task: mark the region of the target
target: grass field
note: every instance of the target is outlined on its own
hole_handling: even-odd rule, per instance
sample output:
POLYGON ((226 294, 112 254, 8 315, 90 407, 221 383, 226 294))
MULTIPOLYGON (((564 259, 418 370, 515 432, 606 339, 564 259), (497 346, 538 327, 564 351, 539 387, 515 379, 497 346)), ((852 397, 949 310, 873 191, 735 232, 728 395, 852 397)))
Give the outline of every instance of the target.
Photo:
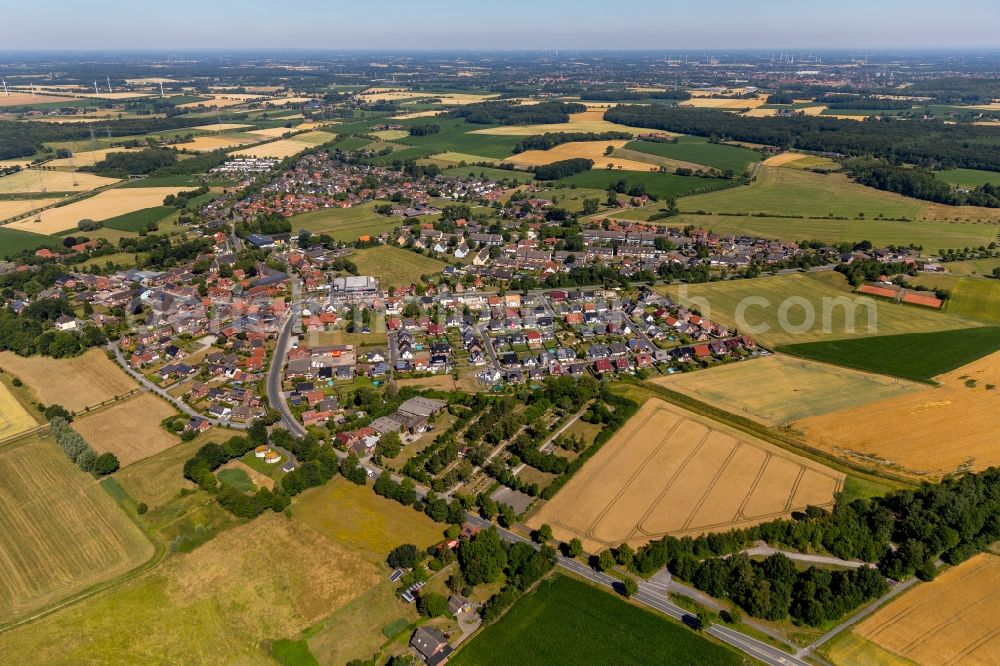
POLYGON ((886 217, 915 219, 920 217, 927 205, 923 202, 856 184, 840 174, 823 175, 810 172, 782 168, 762 167, 758 172, 757 180, 748 186, 686 199, 681 205, 683 211, 704 211, 709 212, 812 216, 821 217, 831 215, 853 218, 861 213, 870 218, 880 214, 886 217))
POLYGON ((67 205, 48 209, 39 213, 40 222, 36 222, 36 216, 9 224, 8 228, 42 234, 52 234, 75 228, 81 219, 104 220, 154 206, 160 206, 167 195, 175 194, 184 188, 174 187, 153 187, 151 188, 115 188, 67 205))
POLYGON ((422 275, 439 273, 446 266, 443 262, 405 250, 386 245, 381 245, 376 247, 358 250, 348 258, 357 266, 360 275, 371 275, 379 278, 381 287, 403 286, 419 282, 422 275))
POLYGON ((414 543, 421 549, 443 539, 443 526, 432 521, 424 515, 393 501, 376 495, 371 488, 356 485, 338 476, 324 485, 304 492, 292 505, 293 522, 300 523, 333 540, 347 544, 363 553, 363 557, 375 564, 381 564, 388 552, 401 543, 414 543))
POLYGON ((987 278, 961 277, 951 291, 951 298, 946 302, 945 307, 946 312, 990 323, 1000 323, 1000 280, 987 278))
POLYGON ((0 440, 7 439, 35 427, 37 423, 33 417, 4 384, 0 384, 0 440))
POLYGON ((935 378, 940 385, 897 397, 801 420, 792 425, 811 445, 852 461, 875 468, 882 468, 920 478, 936 478, 948 473, 968 469, 981 469, 1000 463, 1000 453, 991 437, 985 434, 1000 426, 1000 353, 995 353, 935 378))
POLYGON ((660 291, 668 293, 675 301, 697 307, 703 316, 749 334, 769 345, 780 345, 865 336, 923 332, 969 327, 968 320, 943 313, 906 305, 867 299, 849 311, 842 298, 854 299, 846 278, 839 273, 831 271, 793 274, 680 286, 656 287, 660 291), (786 312, 786 320, 792 328, 782 327, 781 305, 793 297, 805 301, 791 301, 786 312), (810 327, 803 304, 808 303, 816 316, 810 327), (737 310, 741 303, 748 305, 744 313, 744 321, 738 321, 737 310), (765 298, 768 304, 744 300, 752 297, 765 298), (870 310, 864 303, 870 303, 875 315, 870 319, 870 310), (824 317, 824 302, 828 308, 829 316, 824 317))
POLYGON ((6 227, 0 227, 0 257, 10 258, 25 250, 35 250, 43 247, 56 248, 61 246, 61 239, 13 229, 6 227))
MULTIPOLYGON (((0 495, 0 530, 4 535, 0 545, 0 622, 10 620, 128 571, 151 557, 154 549, 142 533, 90 476, 78 470, 51 439, 42 440, 34 436, 0 448, 0 476, 3 480, 3 491, 0 495)), ((0 653, 6 651, 0 637, 0 653)))
POLYGON ((836 666, 854 666, 861 663, 867 666, 918 666, 912 660, 906 659, 884 649, 874 643, 856 635, 853 631, 843 631, 833 639, 823 646, 820 651, 827 660, 836 666))
POLYGON ((46 192, 85 192, 118 182, 117 179, 103 177, 88 173, 77 173, 30 169, 26 169, 11 175, 0 178, 0 195, 11 193, 46 192))
POLYGON ((795 356, 916 381, 930 382, 934 376, 953 370, 1000 349, 1000 327, 976 327, 944 331, 898 335, 882 335, 871 337, 788 345, 779 349, 795 356))
POLYGON ((457 666, 518 666, 537 663, 552 666, 583 664, 643 665, 653 663, 665 665, 711 664, 715 666, 744 663, 740 655, 682 626, 575 579, 557 574, 541 583, 512 606, 502 618, 467 642, 448 662, 457 666))
POLYGON ((132 390, 138 385, 100 350, 93 349, 78 357, 65 359, 56 359, 41 356, 21 357, 9 352, 0 352, 0 366, 7 372, 21 379, 33 392, 36 398, 46 405, 58 404, 75 413, 132 390))
POLYGON ((677 143, 667 143, 643 141, 634 141, 627 144, 625 148, 636 151, 702 165, 722 170, 731 170, 738 174, 744 173, 750 165, 761 160, 761 153, 745 148, 711 143, 704 138, 684 136, 678 138, 677 143))
POLYGON ((639 128, 617 124, 603 119, 606 108, 602 107, 589 108, 586 112, 570 114, 568 122, 562 123, 530 125, 509 125, 479 129, 475 129, 475 125, 465 125, 473 134, 512 137, 516 137, 563 132, 590 132, 599 133, 611 131, 629 132, 633 135, 649 132, 663 133, 662 130, 639 128))
MULTIPOLYGON (((520 139, 516 136, 497 136, 475 132, 479 126, 466 123, 460 120, 435 120, 434 124, 440 125, 440 133, 423 136, 408 136, 400 140, 403 143, 417 147, 430 150, 434 153, 454 152, 469 155, 480 155, 486 158, 501 159, 511 155, 514 147, 520 139)), ((415 121, 416 125, 425 121, 415 121)))
POLYGON ((946 265, 949 274, 971 276, 973 275, 986 276, 992 275, 994 269, 1000 267, 1000 258, 989 258, 985 259, 977 259, 949 262, 946 265))
POLYGON ((160 421, 176 414, 176 410, 165 401, 149 393, 142 393, 97 412, 74 420, 73 426, 98 453, 109 451, 115 454, 123 467, 161 452, 179 443, 178 437, 160 426, 160 421))
MULTIPOLYGON (((876 246, 917 244, 932 252, 943 247, 977 247, 994 241, 1000 228, 996 224, 968 222, 950 222, 939 220, 897 221, 880 220, 789 218, 736 215, 705 215, 683 214, 661 222, 669 226, 682 227, 689 224, 720 234, 747 235, 756 237, 794 242, 816 240, 827 243, 856 242, 869 239, 876 246)), ((645 220, 663 208, 660 204, 616 213, 616 218, 645 220)))
MULTIPOLYGON (((535 180, 532 174, 519 171, 474 166, 460 167, 445 168, 442 173, 446 176, 451 177, 483 177, 499 181, 504 180, 512 180, 521 183, 527 183, 535 180)), ((441 156, 435 156, 435 160, 441 156)))
POLYGON ((831 506, 834 494, 843 487, 844 475, 658 399, 650 399, 557 494, 527 521, 534 529, 545 523, 552 525, 555 537, 565 541, 579 537, 588 553, 626 542, 635 547, 665 535, 690 536, 747 526, 788 515, 809 505, 831 506))
POLYGON ((654 383, 685 394, 716 407, 754 420, 769 426, 779 426, 801 419, 897 396, 922 389, 918 384, 778 354, 765 358, 722 366, 702 372, 682 373, 654 379, 654 383))
POLYGON ((124 661, 159 663, 267 663, 265 641, 293 636, 351 600, 379 579, 378 569, 347 546, 336 543, 293 520, 269 512, 251 522, 229 529, 192 552, 174 555, 154 571, 105 593, 65 608, 35 622, 0 635, 0 650, 7 660, 35 663, 112 663, 124 661))
POLYGON ((353 242, 363 235, 376 235, 390 231, 400 226, 400 219, 394 216, 383 216, 374 212, 374 207, 384 203, 379 201, 366 203, 348 208, 327 208, 300 214, 289 218, 294 231, 304 229, 316 234, 327 234, 337 240, 353 242))
POLYGON ((948 183, 954 185, 959 185, 969 187, 979 187, 987 183, 989 183, 995 186, 1000 186, 1000 172, 960 168, 938 171, 934 173, 935 177, 948 183))
MULTIPOLYGON (((637 171, 594 169, 557 180, 557 183, 587 188, 604 190, 624 179, 628 180, 629 187, 642 183, 646 186, 648 193, 662 199, 680 197, 695 191, 714 190, 724 188, 730 185, 728 181, 717 178, 702 178, 662 173, 651 173, 647 171, 637 171)), ((621 199, 627 199, 628 195, 622 194, 621 199)))
POLYGON ((154 206, 111 218, 102 221, 103 227, 129 232, 136 232, 147 227, 151 223, 158 223, 177 213, 177 208, 162 206, 154 206))
POLYGON ((1000 557, 983 553, 949 570, 936 579, 907 592, 852 629, 852 633, 866 639, 891 652, 922 665, 953 664, 995 664, 1000 653, 1000 615, 995 612, 996 595, 1000 590, 1000 557))

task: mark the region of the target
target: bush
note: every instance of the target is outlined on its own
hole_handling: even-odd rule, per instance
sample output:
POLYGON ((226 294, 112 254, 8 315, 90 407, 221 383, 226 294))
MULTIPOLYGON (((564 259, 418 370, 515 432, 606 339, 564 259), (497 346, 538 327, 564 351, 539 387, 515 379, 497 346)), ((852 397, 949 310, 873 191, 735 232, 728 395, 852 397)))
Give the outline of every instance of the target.
POLYGON ((136 506, 136 511, 138 515, 144 515, 148 510, 148 506, 145 502, 141 502, 136 506))

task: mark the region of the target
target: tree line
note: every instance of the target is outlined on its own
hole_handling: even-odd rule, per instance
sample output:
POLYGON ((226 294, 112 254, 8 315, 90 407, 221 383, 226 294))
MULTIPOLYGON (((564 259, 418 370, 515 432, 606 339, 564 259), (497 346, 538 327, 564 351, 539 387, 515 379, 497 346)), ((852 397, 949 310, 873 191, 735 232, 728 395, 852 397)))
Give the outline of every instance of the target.
POLYGON ((49 419, 50 431, 59 446, 70 460, 78 466, 82 471, 90 473, 98 477, 105 476, 119 470, 119 461, 113 453, 107 452, 98 455, 90 446, 82 436, 71 427, 68 420, 63 416, 54 416, 49 419))
POLYGON ((591 170, 594 164, 593 160, 585 158, 569 158, 571 159, 561 160, 545 165, 541 165, 534 168, 534 173, 537 180, 555 180, 591 170))
POLYGON ((672 100, 683 101, 691 98, 691 93, 683 90, 648 91, 608 90, 583 91, 579 96, 581 100, 590 101, 631 101, 654 100, 672 100))
POLYGON ((948 183, 937 179, 932 172, 917 168, 895 166, 875 160, 856 159, 848 161, 845 165, 845 171, 858 183, 881 190, 889 191, 915 198, 954 206, 969 205, 996 208, 1000 207, 1000 188, 988 183, 967 192, 956 190, 948 183))
POLYGON ((550 101, 532 105, 521 105, 514 102, 488 102, 465 105, 448 112, 449 117, 464 119, 468 123, 479 124, 502 125, 554 124, 568 122, 569 114, 584 112, 588 107, 579 103, 550 101))
POLYGON ((528 136, 514 145, 513 151, 515 154, 531 150, 547 150, 559 145, 570 142, 589 141, 629 140, 633 137, 630 132, 612 131, 605 132, 549 132, 539 135, 528 136))
POLYGON ((692 109, 666 106, 621 105, 608 110, 604 117, 609 121, 631 126, 646 127, 688 134, 737 140, 776 146, 784 149, 797 148, 810 151, 829 152, 858 157, 873 155, 894 162, 912 163, 924 166, 957 167, 992 170, 1000 170, 1000 147, 994 128, 965 124, 946 124, 939 120, 913 121, 884 120, 846 121, 818 116, 801 116, 750 118, 712 109, 692 109))

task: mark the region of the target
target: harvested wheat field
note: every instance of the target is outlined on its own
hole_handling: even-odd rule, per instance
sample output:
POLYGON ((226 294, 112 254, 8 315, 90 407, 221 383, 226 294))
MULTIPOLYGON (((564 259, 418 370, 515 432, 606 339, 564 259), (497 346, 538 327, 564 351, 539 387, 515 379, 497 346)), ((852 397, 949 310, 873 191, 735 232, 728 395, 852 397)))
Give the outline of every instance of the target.
POLYGON ((204 125, 192 127, 191 129, 211 132, 215 132, 240 129, 251 127, 253 125, 234 123, 219 123, 215 124, 204 125))
POLYGON ((761 162, 761 166, 770 166, 768 167, 782 166, 787 164, 804 158, 806 155, 802 153, 789 152, 785 152, 769 158, 761 162))
MULTIPOLYGON (((108 154, 112 153, 131 152, 139 152, 143 150, 142 148, 135 148, 113 147, 108 148, 76 152, 70 158, 60 158, 52 160, 46 163, 46 166, 57 168, 76 168, 88 166, 92 166, 106 158, 108 154)), ((78 174, 81 175, 90 175, 88 174, 78 174)))
POLYGON ((59 201, 59 198, 43 198, 41 199, 0 200, 0 220, 5 220, 16 216, 21 215, 45 206, 59 201))
POLYGON ((77 469, 52 440, 34 436, 0 448, 0 477, 4 481, 0 497, 0 561, 0 622, 11 620, 100 582, 129 571, 152 556, 153 548, 138 528, 91 477, 77 469))
POLYGON ((702 372, 682 373, 654 379, 653 383, 690 396, 713 406, 754 420, 767 426, 778 426, 802 419, 911 393, 924 389, 926 385, 779 354, 768 357, 720 366, 702 372), (763 386, 767 387, 766 392, 759 389, 763 386))
POLYGON ((552 132, 605 132, 609 131, 630 132, 633 136, 644 133, 654 133, 673 136, 676 134, 655 129, 639 128, 617 124, 603 119, 606 108, 590 108, 586 111, 569 115, 569 121, 564 123, 529 125, 511 125, 475 130, 469 134, 482 134, 506 136, 527 136, 552 132))
POLYGON ((848 459, 920 477, 936 478, 957 470, 977 470, 1000 464, 1000 449, 989 434, 1000 428, 1000 351, 934 378, 941 385, 885 400, 798 421, 794 425, 812 445, 848 459))
POLYGON ((10 95, 0 95, 0 107, 9 107, 27 105, 42 104, 71 101, 71 97, 57 96, 42 94, 34 95, 30 93, 18 92, 10 92, 10 95))
POLYGON ((997 611, 996 598, 1000 591, 1000 557, 984 552, 947 571, 931 582, 922 584, 898 598, 855 627, 852 632, 892 652, 919 664, 930 666, 941 664, 1000 664, 1000 615, 997 611))
POLYGON ((291 128, 279 127, 272 128, 254 129, 247 131, 247 134, 269 138, 275 138, 283 136, 293 131, 291 128))
POLYGON ((637 546, 666 535, 689 536, 747 526, 785 516, 808 505, 833 506, 834 494, 842 488, 844 475, 665 402, 651 398, 562 489, 527 522, 535 529, 545 522, 552 526, 556 537, 565 541, 579 537, 588 553, 625 542, 637 546))
POLYGON ((261 140, 250 137, 235 135, 199 135, 193 137, 192 141, 177 144, 176 147, 183 150, 199 152, 205 152, 245 145, 261 140))
POLYGON ((36 399, 46 405, 58 404, 73 412, 78 412, 102 402, 127 393, 137 388, 137 384, 100 350, 93 349, 78 357, 62 359, 38 356, 22 357, 8 351, 0 352, 0 368, 23 381, 32 391, 36 399))
POLYGON ((691 99, 680 102, 678 106, 686 107, 720 109, 726 110, 755 109, 765 104, 767 95, 758 95, 757 97, 744 99, 740 98, 732 98, 692 97, 691 99))
POLYGON ((444 111, 438 110, 426 110, 428 111, 423 111, 407 113, 391 116, 392 119, 412 119, 417 118, 432 117, 440 115, 444 111))
POLYGON ((118 179, 103 177, 88 173, 74 173, 70 172, 28 169, 0 178, 0 195, 11 193, 62 192, 85 192, 118 182, 118 179))
POLYGON ((8 439, 35 427, 37 423, 30 413, 22 406, 6 386, 0 383, 0 440, 8 439))
POLYGON ((307 149, 311 146, 320 144, 334 139, 335 135, 330 133, 318 132, 308 132, 288 138, 243 149, 231 151, 232 155, 243 155, 261 158, 270 157, 281 159, 292 156, 307 149))
POLYGON ((632 171, 656 171, 658 166, 647 163, 605 155, 606 150, 610 145, 616 149, 622 148, 629 142, 624 140, 604 141, 574 142, 562 144, 548 150, 529 150, 504 159, 503 161, 521 168, 550 164, 557 161, 573 158, 586 158, 594 161, 594 169, 606 168, 610 165, 614 167, 632 171))
POLYGON ((140 188, 114 188, 100 193, 94 196, 62 206, 48 209, 39 214, 41 221, 36 223, 35 217, 10 224, 8 228, 41 234, 53 234, 63 231, 76 228, 79 221, 85 219, 100 221, 139 210, 162 205, 166 196, 187 189, 183 187, 156 187, 140 188))
POLYGON ((142 393, 136 396, 117 403, 107 408, 74 420, 73 426, 98 453, 111 452, 118 458, 122 467, 154 455, 177 444, 179 439, 159 425, 161 421, 176 414, 175 409, 163 400, 149 393, 142 393))
POLYGON ((268 643, 278 637, 295 637, 379 581, 381 569, 349 545, 338 543, 282 515, 267 512, 254 520, 227 530, 191 552, 172 555, 152 572, 0 635, 0 649, 6 663, 67 664, 96 664, 130 662, 173 664, 273 664, 268 643))

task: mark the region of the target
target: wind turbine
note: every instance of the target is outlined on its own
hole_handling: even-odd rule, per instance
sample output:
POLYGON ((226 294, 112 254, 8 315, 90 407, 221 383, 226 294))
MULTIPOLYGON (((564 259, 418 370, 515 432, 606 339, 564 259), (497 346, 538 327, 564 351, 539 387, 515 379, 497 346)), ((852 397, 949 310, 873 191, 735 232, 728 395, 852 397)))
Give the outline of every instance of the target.
POLYGON ((107 82, 109 93, 110 94, 114 93, 111 85, 109 76, 107 76, 107 82))
POLYGON ((95 79, 94 84, 95 92, 95 96, 99 96, 100 95, 97 82, 95 79))
POLYGON ((0 79, 2 82, 3 87, 5 96, 9 96, 9 93, 5 79, 0 79))
POLYGON ((165 96, 163 88, 163 83, 161 82, 163 81, 159 82, 161 97, 162 98, 166 97, 165 96))

